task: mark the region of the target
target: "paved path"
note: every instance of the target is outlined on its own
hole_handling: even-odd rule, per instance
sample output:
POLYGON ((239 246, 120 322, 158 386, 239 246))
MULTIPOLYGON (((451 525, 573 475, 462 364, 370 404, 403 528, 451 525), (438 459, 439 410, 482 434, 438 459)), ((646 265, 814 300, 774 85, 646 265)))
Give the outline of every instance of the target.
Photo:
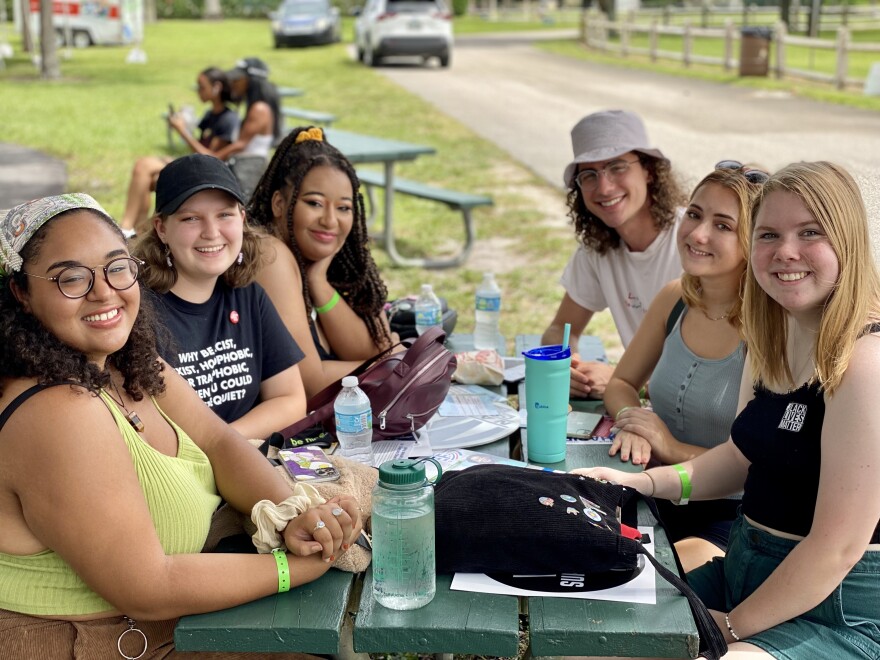
POLYGON ((880 113, 799 99, 783 92, 763 91, 581 61, 546 53, 534 47, 531 41, 548 35, 527 33, 457 38, 450 70, 399 64, 378 69, 391 79, 492 141, 555 186, 562 187, 561 174, 571 154, 569 130, 582 116, 599 109, 624 108, 636 111, 645 119, 651 139, 669 156, 676 168, 693 184, 723 158, 760 163, 772 170, 796 160, 831 160, 846 166, 859 179, 869 210, 875 247, 880 251, 880 113))
POLYGON ((0 143, 0 211, 36 198, 64 192, 67 181, 67 171, 64 163, 36 150, 6 143, 0 143))

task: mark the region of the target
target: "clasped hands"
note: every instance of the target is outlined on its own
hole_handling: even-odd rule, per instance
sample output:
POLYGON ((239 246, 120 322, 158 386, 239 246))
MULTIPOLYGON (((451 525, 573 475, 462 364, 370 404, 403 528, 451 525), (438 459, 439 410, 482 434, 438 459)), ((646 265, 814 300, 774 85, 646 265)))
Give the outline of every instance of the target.
POLYGON ((321 553, 323 561, 328 562, 336 561, 357 539, 362 529, 362 523, 358 501, 350 495, 339 495, 322 504, 313 507, 292 519, 282 533, 286 547, 291 554, 303 557, 321 553))
POLYGON ((621 461, 631 460, 634 465, 646 465, 652 457, 661 463, 667 464, 675 462, 673 454, 678 443, 665 424, 653 411, 644 408, 630 407, 619 413, 614 424, 618 430, 613 439, 608 455, 613 456, 619 452, 621 461))

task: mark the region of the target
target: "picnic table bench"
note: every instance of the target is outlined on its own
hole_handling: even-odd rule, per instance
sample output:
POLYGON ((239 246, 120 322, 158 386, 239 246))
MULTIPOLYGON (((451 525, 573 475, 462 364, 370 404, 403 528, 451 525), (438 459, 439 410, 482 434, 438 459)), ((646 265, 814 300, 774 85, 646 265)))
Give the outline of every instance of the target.
POLYGON ((330 113, 319 111, 295 107, 285 106, 281 106, 281 114, 286 118, 293 118, 305 120, 307 123, 325 126, 329 126, 338 119, 336 116, 330 113))
MULTIPOLYGON (((475 230, 472 215, 473 208, 493 205, 492 197, 449 190, 401 178, 396 176, 392 182, 395 192, 441 203, 452 209, 462 213, 465 233, 464 243, 460 251, 450 259, 432 260, 410 260, 420 262, 415 264, 428 268, 440 268, 458 266, 466 260, 472 249, 475 238, 475 230)), ((368 223, 373 221, 376 211, 376 203, 373 193, 373 187, 385 187, 387 181, 383 172, 362 169, 357 171, 360 181, 364 185, 370 209, 368 223)))

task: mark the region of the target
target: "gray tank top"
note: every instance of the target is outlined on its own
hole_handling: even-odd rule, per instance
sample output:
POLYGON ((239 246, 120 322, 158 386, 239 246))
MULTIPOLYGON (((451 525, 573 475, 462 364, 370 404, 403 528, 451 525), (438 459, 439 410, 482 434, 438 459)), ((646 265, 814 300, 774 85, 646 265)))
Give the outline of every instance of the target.
POLYGON ((681 323, 688 310, 687 306, 666 338, 661 356, 650 379, 650 396, 653 409, 680 442, 710 448, 723 443, 729 438, 731 427, 736 415, 740 383, 745 359, 745 345, 742 341, 732 353, 722 359, 705 359, 694 354, 685 344, 681 335, 681 323))

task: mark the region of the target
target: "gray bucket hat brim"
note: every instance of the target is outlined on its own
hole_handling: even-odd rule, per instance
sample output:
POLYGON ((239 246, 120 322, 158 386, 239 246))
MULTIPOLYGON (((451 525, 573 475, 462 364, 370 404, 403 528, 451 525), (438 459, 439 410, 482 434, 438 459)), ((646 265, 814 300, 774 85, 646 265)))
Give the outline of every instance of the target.
POLYGON ((574 176, 579 163, 596 162, 612 159, 634 151, 656 158, 667 160, 660 150, 651 146, 642 120, 634 113, 622 110, 609 110, 593 113, 583 118, 571 129, 571 139, 574 158, 565 168, 563 179, 565 187, 574 187, 574 176))

